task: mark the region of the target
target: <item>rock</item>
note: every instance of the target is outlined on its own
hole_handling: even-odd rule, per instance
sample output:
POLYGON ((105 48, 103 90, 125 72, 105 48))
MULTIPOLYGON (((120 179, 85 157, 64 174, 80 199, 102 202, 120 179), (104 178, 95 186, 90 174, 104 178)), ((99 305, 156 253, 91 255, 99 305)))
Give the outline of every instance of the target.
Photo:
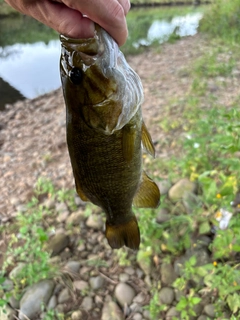
POLYGON ((208 320, 208 317, 204 315, 202 315, 198 317, 197 320, 208 320))
POLYGON ((122 312, 116 303, 112 301, 108 301, 107 303, 106 301, 103 307, 101 320, 124 320, 125 318, 122 312))
POLYGON ((91 286, 93 290, 97 290, 103 287, 105 283, 105 279, 104 278, 100 276, 95 276, 97 277, 91 277, 89 281, 90 285, 91 286))
POLYGON ((68 246, 69 242, 69 238, 66 234, 62 233, 58 233, 60 234, 57 234, 51 238, 50 239, 47 248, 52 254, 52 256, 58 255, 61 252, 68 246))
POLYGON ((168 180, 162 180, 157 183, 157 184, 159 188, 161 195, 163 195, 167 194, 169 190, 171 187, 171 182, 168 180))
POLYGON ((43 204, 43 208, 44 207, 48 209, 54 209, 55 207, 55 200, 53 198, 49 198, 45 200, 43 204))
POLYGON ((85 212, 81 209, 77 211, 72 213, 71 214, 67 219, 66 222, 67 225, 79 225, 81 221, 84 221, 85 219, 85 212))
POLYGON ((206 247, 198 248, 196 247, 192 249, 191 248, 186 251, 185 255, 188 260, 191 256, 195 256, 197 261, 196 260, 196 264, 197 268, 199 266, 205 265, 211 262, 211 260, 209 252, 206 247))
POLYGON ((67 205, 63 202, 59 202, 61 203, 57 202, 55 206, 56 210, 58 213, 67 212, 69 211, 67 205))
POLYGON ((77 290, 81 292, 82 291, 83 291, 87 290, 89 286, 88 283, 88 282, 82 280, 78 280, 73 282, 73 287, 77 290))
MULTIPOLYGON (((8 292, 13 290, 14 286, 13 281, 9 279, 6 279, 2 284, 2 286, 1 286, 3 290, 8 292)), ((10 275, 12 273, 11 271, 10 275)))
POLYGON ((144 318, 146 319, 150 319, 150 311, 148 310, 144 310, 143 313, 144 318))
POLYGON ((124 273, 120 273, 122 274, 119 274, 119 281, 122 282, 127 282, 129 279, 130 278, 128 274, 124 273))
POLYGON ((9 298, 9 302, 10 306, 14 309, 19 309, 20 303, 20 302, 14 295, 13 293, 9 298))
POLYGON ((66 220, 69 215, 69 211, 64 211, 60 213, 59 213, 56 220, 57 220, 58 223, 62 223, 66 221, 66 220))
POLYGON ((124 306, 125 304, 129 305, 131 304, 133 299, 135 295, 135 292, 133 288, 129 285, 125 283, 119 283, 115 288, 115 289, 114 293, 117 300, 121 306, 124 306))
POLYGON ((174 295, 175 297, 174 290, 172 288, 168 287, 165 287, 161 289, 159 293, 159 298, 160 302, 167 305, 171 305, 174 300, 174 295))
POLYGON ((174 269, 172 264, 167 263, 163 263, 161 266, 160 271, 161 277, 161 281, 166 285, 172 285, 172 283, 176 280, 177 276, 174 269))
POLYGON ((159 222, 159 224, 167 221, 171 219, 171 215, 169 213, 167 209, 163 208, 162 207, 158 213, 157 212, 156 220, 158 224, 159 222))
POLYGON ((35 317, 37 314, 41 312, 42 305, 47 305, 48 302, 50 298, 54 288, 54 282, 51 280, 43 280, 29 287, 22 297, 20 301, 19 319, 21 320, 25 320, 26 318, 27 317, 31 319, 35 317))
POLYGON ((127 267, 124 269, 125 273, 126 273, 130 275, 134 275, 135 271, 134 268, 130 267, 127 267))
POLYGON ((96 230, 102 230, 103 228, 104 222, 103 224, 103 219, 101 215, 93 214, 89 216, 86 222, 87 227, 92 228, 96 230))
POLYGON ((176 309, 175 307, 172 307, 167 311, 166 316, 166 320, 172 320, 173 317, 179 317, 180 315, 180 314, 176 309))
POLYGON ((196 207, 200 206, 201 202, 198 196, 193 193, 194 192, 185 191, 183 195, 183 204, 186 210, 189 214, 193 212, 193 211, 196 207))
POLYGON ((146 300, 146 295, 144 293, 140 292, 137 296, 134 297, 133 302, 135 302, 139 304, 144 304, 144 303, 146 300))
POLYGON ((62 304, 65 303, 71 299, 71 296, 68 288, 64 288, 59 294, 58 299, 58 304, 62 304))
POLYGON ((83 316, 84 316, 81 310, 76 310, 78 311, 74 311, 71 316, 71 319, 74 320, 84 320, 83 316))
POLYGON ((212 304, 208 304, 204 306, 204 313, 208 316, 212 318, 216 317, 215 316, 215 314, 214 305, 212 304))
POLYGON ((50 299, 47 306, 47 310, 51 310, 55 308, 57 304, 57 298, 54 294, 50 299))
POLYGON ((21 262, 14 268, 13 268, 9 275, 9 278, 12 279, 17 279, 17 277, 18 277, 25 266, 26 264, 21 262))
POLYGON ((141 307, 138 303, 134 302, 130 305, 130 309, 132 313, 141 313, 142 311, 142 305, 141 307))
POLYGON ((92 297, 91 297, 85 296, 87 297, 84 297, 82 302, 81 304, 81 308, 86 309, 84 310, 90 311, 92 309, 93 303, 92 297))
POLYGON ((142 313, 135 313, 132 318, 134 320, 142 320, 143 318, 141 314, 142 313))
POLYGON ((65 266, 65 269, 74 274, 75 273, 76 275, 79 271, 81 264, 79 261, 68 261, 65 266))
POLYGON ((182 199, 185 192, 189 192, 194 193, 196 192, 196 183, 190 181, 189 179, 185 178, 180 180, 177 183, 171 187, 168 194, 171 201, 176 202, 182 199))
POLYGON ((16 311, 11 308, 8 305, 0 307, 0 319, 3 320, 12 320, 16 319, 16 311))

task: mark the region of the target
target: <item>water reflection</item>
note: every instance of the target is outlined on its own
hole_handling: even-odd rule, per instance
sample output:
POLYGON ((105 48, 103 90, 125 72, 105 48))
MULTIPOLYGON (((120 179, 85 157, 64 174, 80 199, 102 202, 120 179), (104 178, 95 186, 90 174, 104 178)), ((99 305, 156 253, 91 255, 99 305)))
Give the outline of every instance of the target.
POLYGON ((156 40, 160 43, 167 41, 171 34, 175 33, 181 37, 187 36, 191 36, 197 33, 198 28, 200 19, 202 18, 203 14, 198 12, 198 13, 187 14, 186 16, 182 16, 174 17, 171 21, 163 20, 155 20, 150 27, 148 31, 147 39, 141 39, 133 44, 135 47, 139 47, 141 45, 148 46, 156 40))
MULTIPOLYGON (((0 77, 2 77, 5 82, 7 82, 24 96, 28 98, 33 98, 39 95, 50 91, 56 89, 60 86, 59 66, 60 48, 60 44, 58 40, 52 40, 47 44, 40 42, 32 44, 17 44, 5 47, 2 51, 0 62, 0 77)), ((1 91, 0 92, 0 96, 2 96, 1 91)))

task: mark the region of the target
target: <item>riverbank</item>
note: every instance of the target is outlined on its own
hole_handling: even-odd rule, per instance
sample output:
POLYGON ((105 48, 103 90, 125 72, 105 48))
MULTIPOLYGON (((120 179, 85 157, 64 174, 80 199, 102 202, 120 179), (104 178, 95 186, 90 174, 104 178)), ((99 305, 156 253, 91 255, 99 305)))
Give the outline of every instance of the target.
POLYGON ((240 98, 239 86, 240 66, 237 52, 217 42, 209 42, 202 34, 191 37, 183 38, 172 44, 168 43, 156 48, 148 49, 140 55, 128 57, 129 63, 139 74, 143 83, 145 98, 143 106, 143 115, 156 147, 156 159, 145 157, 144 166, 148 173, 159 184, 162 195, 162 205, 156 210, 137 210, 143 244, 138 254, 126 249, 115 251, 110 249, 104 237, 104 219, 99 209, 81 202, 74 192, 74 184, 65 139, 65 110, 61 89, 32 100, 26 100, 7 107, 6 111, 0 113, 0 190, 0 208, 1 216, 0 243, 2 255, 0 263, 8 259, 5 276, 7 285, 1 293, 14 290, 10 302, 9 315, 19 309, 31 319, 95 319, 110 320, 109 315, 114 314, 115 320, 132 319, 138 320, 157 319, 185 319, 192 314, 191 319, 233 319, 230 315, 239 311, 237 305, 229 302, 233 299, 239 278, 239 269, 234 267, 239 256, 235 244, 239 242, 236 209, 229 207, 230 200, 234 202, 239 172, 239 154, 235 151, 225 152, 227 145, 234 146, 235 122, 240 117, 238 111, 230 118, 240 98), (214 214, 224 207, 233 213, 231 228, 225 231, 219 230, 219 223, 214 214), (45 312, 37 302, 40 290, 45 290, 47 308, 45 312), (224 116, 227 112, 231 127, 230 135, 224 116), (19 279, 17 288, 12 282, 17 273, 19 279), (49 279, 32 286, 32 282, 44 278, 49 279), (28 294, 22 297, 23 289, 28 284, 28 294), (31 317, 33 306, 38 317, 31 317), (46 253, 46 249, 52 253, 51 260, 46 253), (58 269, 57 273, 51 269, 52 264, 58 269), (19 274, 19 268, 23 268, 23 274, 19 274), (229 236, 226 244, 224 234, 229 236), (24 270, 22 262, 27 262, 24 270))

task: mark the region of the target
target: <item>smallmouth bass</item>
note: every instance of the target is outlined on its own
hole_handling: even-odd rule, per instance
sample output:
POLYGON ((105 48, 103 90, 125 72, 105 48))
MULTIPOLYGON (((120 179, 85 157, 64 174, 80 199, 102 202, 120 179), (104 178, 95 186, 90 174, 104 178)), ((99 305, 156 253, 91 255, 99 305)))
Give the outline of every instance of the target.
POLYGON ((139 76, 130 68, 116 43, 106 31, 96 25, 95 37, 88 39, 73 39, 60 35, 62 49, 60 63, 60 71, 66 109, 67 143, 77 192, 82 200, 89 201, 102 208, 106 215, 106 237, 110 246, 114 248, 119 248, 125 245, 133 249, 138 249, 140 242, 140 235, 137 220, 132 210, 132 203, 137 207, 147 207, 156 208, 160 200, 160 193, 158 187, 142 170, 142 144, 147 152, 154 156, 155 150, 149 133, 142 119, 141 104, 143 100, 143 91, 139 76))

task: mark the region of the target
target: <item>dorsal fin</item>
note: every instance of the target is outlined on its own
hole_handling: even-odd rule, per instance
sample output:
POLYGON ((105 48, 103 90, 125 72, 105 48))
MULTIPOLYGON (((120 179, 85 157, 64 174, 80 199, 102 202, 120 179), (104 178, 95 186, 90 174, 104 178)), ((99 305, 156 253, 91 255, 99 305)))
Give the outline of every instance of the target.
POLYGON ((142 181, 136 194, 133 200, 134 207, 135 206, 141 208, 157 208, 160 202, 160 192, 158 187, 157 184, 150 179, 145 172, 143 172, 142 177, 142 181))
POLYGON ((148 153, 154 157, 155 157, 155 150, 150 133, 149 133, 147 128, 143 120, 142 127, 142 142, 144 147, 148 153))

